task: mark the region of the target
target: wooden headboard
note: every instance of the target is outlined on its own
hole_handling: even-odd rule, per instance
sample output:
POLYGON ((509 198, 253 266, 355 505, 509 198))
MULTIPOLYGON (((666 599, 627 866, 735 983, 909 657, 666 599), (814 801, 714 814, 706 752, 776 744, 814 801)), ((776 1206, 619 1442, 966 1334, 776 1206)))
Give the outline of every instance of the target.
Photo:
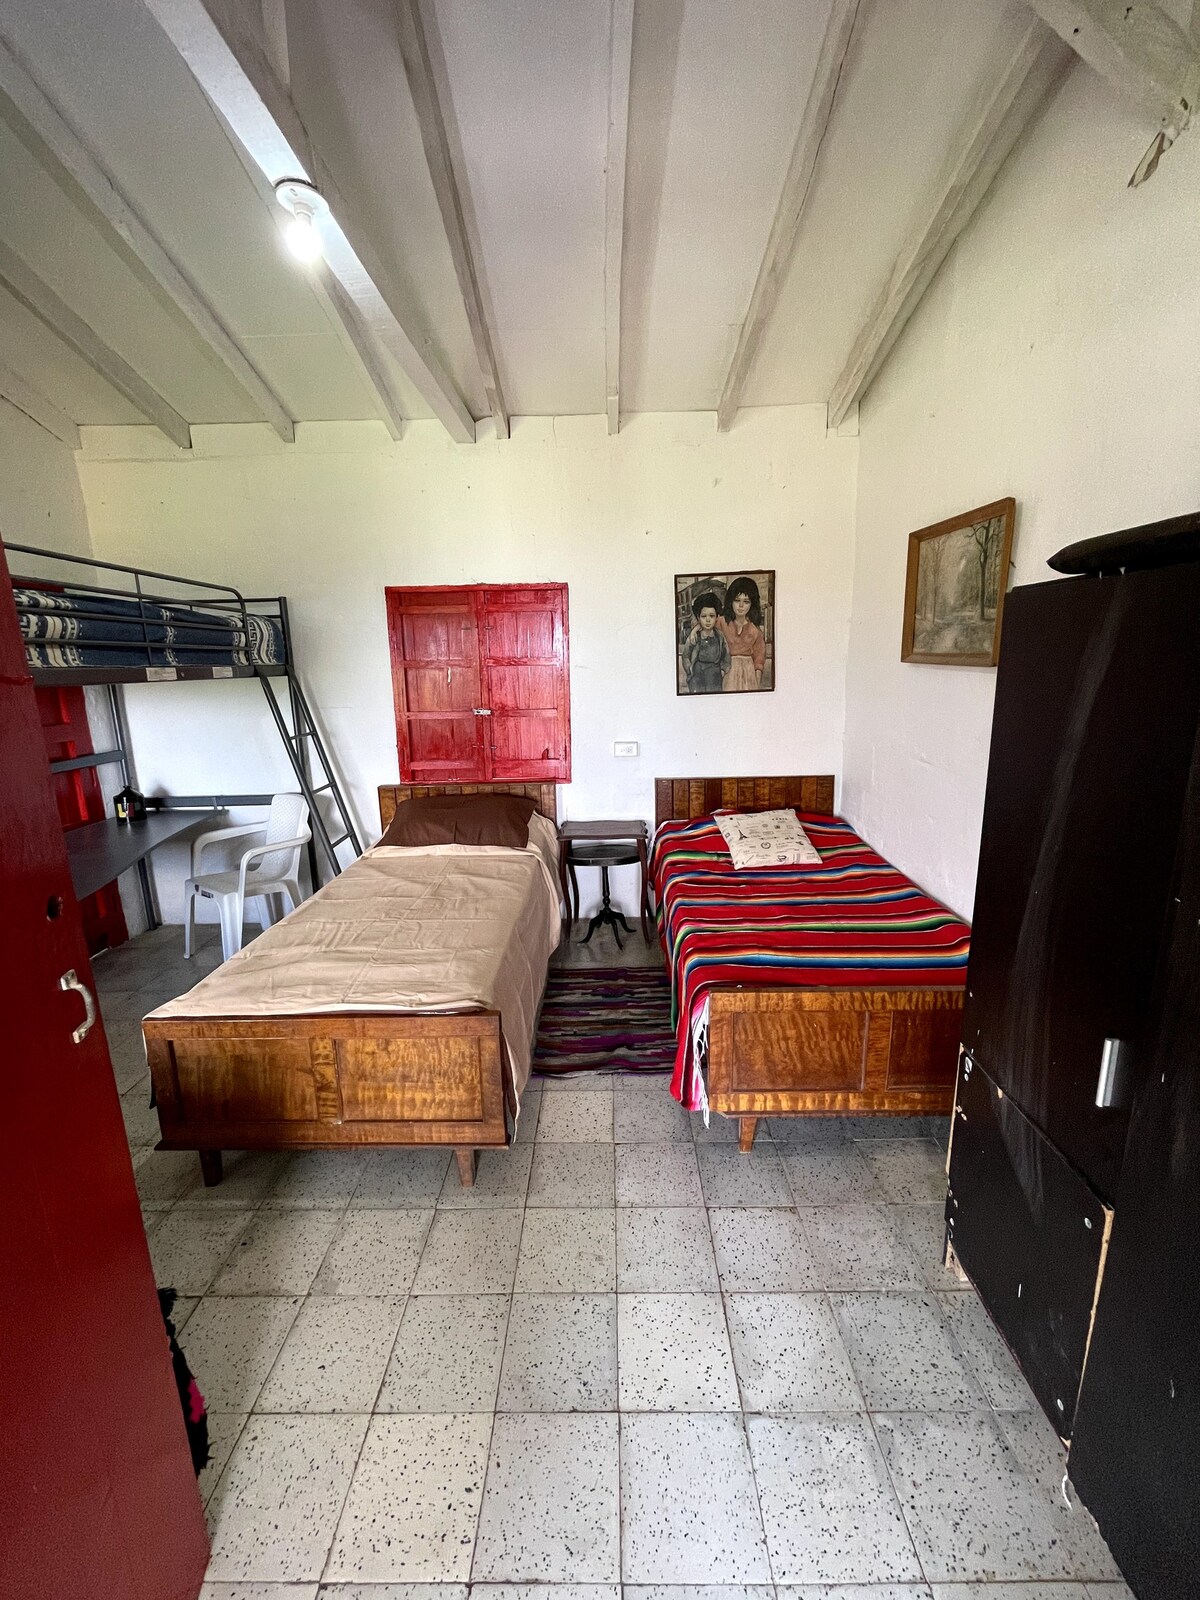
POLYGON ((687 820, 707 815, 718 809, 730 809, 744 812, 780 809, 796 809, 818 814, 833 815, 835 778, 831 775, 791 775, 764 777, 662 778, 655 780, 656 827, 667 820, 687 820))
POLYGON ((511 794, 534 800, 537 811, 557 825, 557 785, 553 782, 495 782, 462 784, 380 785, 378 791, 381 824, 384 830, 388 827, 400 802, 414 798, 442 795, 481 794, 511 794))

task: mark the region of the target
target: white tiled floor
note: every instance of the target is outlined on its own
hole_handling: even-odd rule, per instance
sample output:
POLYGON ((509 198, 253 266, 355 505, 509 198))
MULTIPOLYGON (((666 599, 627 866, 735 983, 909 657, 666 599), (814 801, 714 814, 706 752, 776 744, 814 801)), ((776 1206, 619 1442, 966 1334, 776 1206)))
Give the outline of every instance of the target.
MULTIPOLYGON (((214 1544, 206 1600, 467 1600, 596 1600, 664 1600, 1130 1600, 1086 1512, 1062 1498, 1062 1450, 977 1300, 940 1266, 942 1155, 938 1125, 878 1118, 770 1125, 749 1159, 730 1147, 732 1125, 687 1118, 659 1079, 550 1082, 528 1093, 518 1145, 484 1157, 475 1190, 462 1191, 448 1152, 227 1157, 225 1183, 205 1191, 193 1156, 156 1152, 135 1018, 212 967, 218 954, 209 935, 194 966, 181 961, 178 930, 157 930, 96 964, 158 1280, 180 1290, 181 1340, 210 1404, 214 1461, 202 1479, 214 1544)), ((604 935, 572 962, 646 958, 635 936, 621 958, 604 935)))

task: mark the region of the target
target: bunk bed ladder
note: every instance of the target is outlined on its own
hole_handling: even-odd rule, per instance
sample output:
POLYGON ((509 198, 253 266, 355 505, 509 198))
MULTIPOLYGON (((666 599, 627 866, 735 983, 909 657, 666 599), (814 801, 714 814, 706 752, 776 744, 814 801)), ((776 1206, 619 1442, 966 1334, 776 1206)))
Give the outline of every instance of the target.
MULTIPOLYGON (((331 765, 324 745, 298 680, 289 667, 287 675, 293 726, 288 724, 269 677, 261 672, 258 677, 303 795, 308 804, 312 828, 320 842, 333 874, 338 875, 342 870, 337 854, 338 846, 350 842, 356 856, 362 854, 362 845, 331 765), (334 837, 320 807, 319 797, 328 793, 337 825, 342 831, 334 837), (315 754, 323 781, 314 787, 312 780, 312 755, 315 754)), ((318 881, 315 860, 310 857, 315 888, 318 881)))

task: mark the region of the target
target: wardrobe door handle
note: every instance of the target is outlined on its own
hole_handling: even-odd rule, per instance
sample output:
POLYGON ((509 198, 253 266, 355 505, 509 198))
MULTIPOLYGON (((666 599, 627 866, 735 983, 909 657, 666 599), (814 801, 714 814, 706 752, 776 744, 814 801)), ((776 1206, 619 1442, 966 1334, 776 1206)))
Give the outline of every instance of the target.
POLYGON ((1103 1043, 1100 1068, 1095 1097, 1095 1105, 1099 1108, 1119 1108, 1124 1102, 1124 1071, 1126 1046, 1123 1040, 1113 1037, 1106 1037, 1103 1043))
POLYGON ((78 993, 83 999, 85 1010, 85 1020, 74 1028, 72 1034, 73 1041, 78 1044, 84 1040, 94 1025, 96 1018, 96 1007, 94 998, 89 988, 79 980, 75 970, 71 969, 60 976, 59 983, 61 989, 66 992, 73 991, 78 993))
POLYGON ((491 708, 477 708, 473 708, 473 714, 478 717, 489 717, 493 714, 491 708))

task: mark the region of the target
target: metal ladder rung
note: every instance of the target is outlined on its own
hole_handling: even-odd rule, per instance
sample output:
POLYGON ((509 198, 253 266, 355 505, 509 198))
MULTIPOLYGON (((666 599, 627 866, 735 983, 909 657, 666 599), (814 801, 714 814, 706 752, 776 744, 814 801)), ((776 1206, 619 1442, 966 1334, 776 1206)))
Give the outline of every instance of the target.
POLYGON ((350 835, 346 833, 336 839, 331 841, 331 848, 337 848, 342 843, 350 839, 350 835))

